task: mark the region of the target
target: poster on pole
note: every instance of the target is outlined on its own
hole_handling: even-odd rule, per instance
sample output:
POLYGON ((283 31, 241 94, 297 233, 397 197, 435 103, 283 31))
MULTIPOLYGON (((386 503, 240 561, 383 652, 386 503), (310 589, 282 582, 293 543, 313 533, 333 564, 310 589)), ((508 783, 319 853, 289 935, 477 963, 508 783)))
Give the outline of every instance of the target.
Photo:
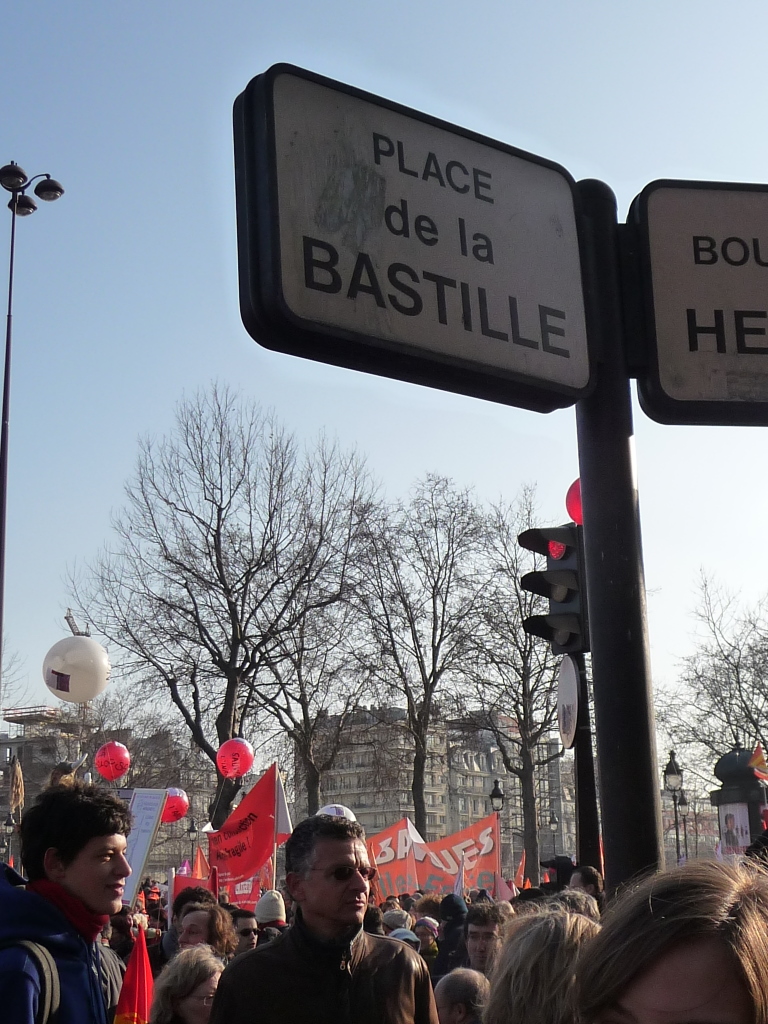
POLYGON ((751 841, 750 837, 749 816, 747 803, 732 803, 728 804, 721 804, 718 809, 723 855, 732 856, 744 854, 751 841))
POLYGON ((132 829, 127 841, 126 858, 131 866, 132 873, 126 881, 123 896, 123 903, 128 906, 132 906, 135 900, 147 860, 158 829, 166 798, 166 790, 146 789, 133 789, 129 804, 129 809, 133 819, 132 829))

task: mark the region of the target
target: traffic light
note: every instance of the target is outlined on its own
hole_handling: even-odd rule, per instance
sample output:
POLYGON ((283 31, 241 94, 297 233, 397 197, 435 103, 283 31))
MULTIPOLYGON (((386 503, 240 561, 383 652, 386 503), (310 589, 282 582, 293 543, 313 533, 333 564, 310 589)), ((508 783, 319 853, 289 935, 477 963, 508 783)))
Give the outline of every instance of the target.
POLYGON ((547 557, 547 570, 529 572, 520 580, 521 588, 549 599, 549 614, 531 616, 523 620, 523 628, 526 633, 544 638, 550 642, 553 654, 562 654, 586 652, 590 650, 583 551, 582 528, 573 522, 557 527, 529 529, 518 535, 518 542, 523 548, 547 557))

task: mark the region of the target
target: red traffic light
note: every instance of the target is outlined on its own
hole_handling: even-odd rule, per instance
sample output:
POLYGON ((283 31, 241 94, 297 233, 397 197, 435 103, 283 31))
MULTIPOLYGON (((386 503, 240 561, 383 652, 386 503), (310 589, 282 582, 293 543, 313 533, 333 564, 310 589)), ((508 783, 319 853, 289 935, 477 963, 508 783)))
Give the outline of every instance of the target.
POLYGON ((558 560, 564 557, 568 549, 567 545, 555 540, 550 540, 547 545, 548 549, 548 556, 553 559, 558 560))

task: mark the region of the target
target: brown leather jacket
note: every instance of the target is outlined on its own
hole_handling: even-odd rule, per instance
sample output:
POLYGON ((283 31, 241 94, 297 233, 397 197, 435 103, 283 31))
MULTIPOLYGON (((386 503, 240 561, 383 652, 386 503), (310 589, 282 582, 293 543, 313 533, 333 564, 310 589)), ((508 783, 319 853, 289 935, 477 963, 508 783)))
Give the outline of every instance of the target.
POLYGON ((345 943, 323 943, 314 938, 300 920, 268 944, 240 955, 226 968, 220 980, 209 1024, 439 1024, 428 969, 419 954, 401 941, 360 931, 345 943))

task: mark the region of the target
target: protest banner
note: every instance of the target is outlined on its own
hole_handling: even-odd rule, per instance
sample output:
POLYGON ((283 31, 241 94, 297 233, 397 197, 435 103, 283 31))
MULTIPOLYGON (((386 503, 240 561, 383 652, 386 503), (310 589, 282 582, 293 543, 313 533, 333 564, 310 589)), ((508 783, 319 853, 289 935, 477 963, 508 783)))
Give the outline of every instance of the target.
POLYGON ((218 869, 220 886, 229 889, 235 883, 242 882, 254 877, 273 856, 277 846, 287 839, 292 831, 281 780, 275 763, 264 774, 225 821, 220 830, 207 833, 209 844, 209 861, 212 869, 218 869))
POLYGON ((399 892, 413 892, 415 888, 444 893, 452 893, 463 860, 465 887, 493 889, 495 875, 500 872, 500 847, 497 815, 492 814, 456 833, 426 844, 407 817, 368 839, 369 856, 373 856, 379 869, 379 878, 382 891, 389 895, 399 892))
POLYGON ((377 881, 380 894, 384 897, 406 892, 411 893, 418 887, 418 879, 416 863, 413 851, 413 837, 411 829, 416 832, 408 818, 404 818, 388 828, 367 839, 367 844, 370 862, 378 867, 377 881))

